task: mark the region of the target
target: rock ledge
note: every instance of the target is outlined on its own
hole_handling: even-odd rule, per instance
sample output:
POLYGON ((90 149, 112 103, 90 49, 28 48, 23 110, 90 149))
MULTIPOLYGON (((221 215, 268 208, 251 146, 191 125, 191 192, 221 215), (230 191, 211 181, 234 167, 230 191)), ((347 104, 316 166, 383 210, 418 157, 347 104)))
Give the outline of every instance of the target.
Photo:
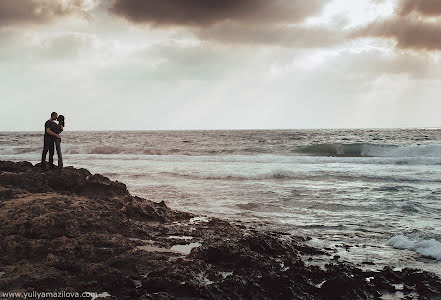
POLYGON ((324 268, 307 264, 303 258, 321 256, 328 259, 324 251, 306 246, 302 238, 275 232, 264 232, 215 218, 198 217, 188 213, 171 210, 164 202, 156 203, 130 194, 124 184, 98 174, 91 174, 88 170, 69 167, 41 172, 39 166, 26 162, 0 161, 0 300, 2 292, 50 292, 54 291, 107 293, 107 299, 379 299, 383 295, 413 299, 441 299, 441 280, 433 274, 413 269, 395 271, 388 267, 375 271, 364 271, 352 264, 330 260, 324 268))

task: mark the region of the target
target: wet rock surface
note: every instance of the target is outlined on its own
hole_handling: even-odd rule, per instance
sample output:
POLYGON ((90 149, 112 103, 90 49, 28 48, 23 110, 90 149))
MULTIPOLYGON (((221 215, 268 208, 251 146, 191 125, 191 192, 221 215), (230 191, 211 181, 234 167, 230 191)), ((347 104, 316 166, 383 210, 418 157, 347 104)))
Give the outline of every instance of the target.
POLYGON ((60 291, 86 291, 110 294, 105 299, 381 299, 381 295, 406 299, 441 299, 441 280, 433 274, 413 269, 394 270, 388 267, 374 271, 363 271, 360 267, 334 259, 323 250, 310 247, 304 243, 306 239, 278 232, 262 231, 237 223, 233 224, 216 218, 203 217, 172 210, 163 202, 157 203, 131 195, 124 184, 86 170, 69 167, 42 172, 39 166, 26 162, 19 163, 0 161, 0 292, 60 291), (308 264, 304 258, 322 256, 330 261, 324 268, 308 264))

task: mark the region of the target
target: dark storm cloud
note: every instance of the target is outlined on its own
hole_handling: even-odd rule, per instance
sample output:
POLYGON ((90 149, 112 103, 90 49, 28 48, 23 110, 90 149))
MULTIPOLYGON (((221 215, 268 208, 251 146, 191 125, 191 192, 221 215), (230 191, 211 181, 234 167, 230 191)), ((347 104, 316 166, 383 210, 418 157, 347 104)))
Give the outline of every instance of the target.
POLYGON ((418 20, 395 17, 391 19, 381 22, 372 23, 366 27, 354 32, 353 36, 358 37, 363 37, 367 36, 384 38, 396 40, 398 48, 406 49, 425 50, 441 50, 441 25, 438 23, 431 23, 418 20))
POLYGON ((326 1, 324 0, 211 0, 142 0, 115 0, 113 5, 110 9, 111 12, 135 23, 145 23, 157 26, 179 25, 188 26, 204 26, 226 21, 232 21, 252 23, 266 23, 264 24, 298 22, 311 15, 318 13, 326 1))
POLYGON ((73 0, 62 3, 56 0, 0 0, 0 26, 5 26, 29 24, 39 24, 48 22, 58 17, 76 13, 85 13, 84 8, 85 2, 82 0, 73 0))
POLYGON ((115 0, 110 10, 113 14, 117 15, 137 24, 146 24, 156 27, 188 27, 199 39, 225 43, 253 45, 268 45, 305 48, 312 47, 324 47, 343 42, 343 34, 328 28, 311 27, 298 25, 308 17, 319 13, 328 0, 189 0, 184 1, 168 0, 159 1, 153 0, 115 0))
POLYGON ((376 37, 396 40, 398 48, 407 49, 437 51, 441 50, 441 22, 439 20, 429 20, 430 17, 441 17, 441 0, 401 0, 397 6, 395 14, 390 18, 386 20, 374 22, 364 27, 359 29, 352 33, 352 37, 376 37))
POLYGON ((414 11, 426 16, 437 16, 441 15, 441 0, 402 0, 399 5, 398 9, 398 13, 403 16, 407 15, 414 11))

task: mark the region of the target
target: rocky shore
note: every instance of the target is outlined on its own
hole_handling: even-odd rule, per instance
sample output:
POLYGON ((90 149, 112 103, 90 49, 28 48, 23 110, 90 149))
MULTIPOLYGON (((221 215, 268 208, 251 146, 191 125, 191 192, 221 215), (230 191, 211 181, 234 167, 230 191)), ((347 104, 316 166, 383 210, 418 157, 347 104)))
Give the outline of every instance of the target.
POLYGON ((41 172, 40 166, 25 162, 0 161, 0 300, 4 292, 93 292, 108 299, 441 299, 441 279, 430 273, 413 269, 396 270, 388 267, 374 271, 364 271, 358 266, 335 259, 322 250, 306 246, 304 238, 277 232, 268 232, 221 220, 172 210, 163 202, 157 203, 130 194, 124 184, 86 170, 69 167, 41 172), (308 261, 320 256, 327 262, 322 268, 308 261))

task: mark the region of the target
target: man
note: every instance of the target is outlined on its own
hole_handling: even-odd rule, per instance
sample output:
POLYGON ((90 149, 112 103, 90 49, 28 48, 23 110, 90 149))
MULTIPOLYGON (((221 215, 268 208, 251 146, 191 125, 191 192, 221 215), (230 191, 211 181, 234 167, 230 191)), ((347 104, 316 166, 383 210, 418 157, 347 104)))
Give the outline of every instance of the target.
POLYGON ((54 121, 58 116, 57 112, 52 112, 51 114, 51 118, 45 122, 44 144, 44 148, 42 154, 42 156, 41 167, 44 172, 46 169, 46 157, 48 150, 49 152, 49 165, 50 169, 56 168, 55 167, 53 163, 54 149, 55 140, 56 138, 60 138, 59 134, 55 133, 54 131, 57 125, 54 121))

